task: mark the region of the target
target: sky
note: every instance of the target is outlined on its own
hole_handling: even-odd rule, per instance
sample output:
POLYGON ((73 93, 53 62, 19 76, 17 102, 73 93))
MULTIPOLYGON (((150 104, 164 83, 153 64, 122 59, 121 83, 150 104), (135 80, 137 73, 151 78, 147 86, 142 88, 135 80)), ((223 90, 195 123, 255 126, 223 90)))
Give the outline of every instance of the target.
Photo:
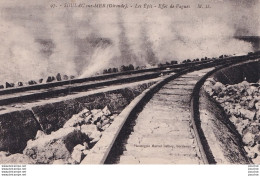
POLYGON ((252 50, 252 46, 248 43, 234 39, 233 36, 260 36, 259 0, 202 0, 198 1, 190 0, 87 0, 47 0, 43 1, 27 0, 22 1, 16 0, 1 0, 0 5, 0 36, 2 43, 0 47, 0 76, 0 82, 36 79, 59 73, 84 77, 92 75, 106 68, 119 66, 123 64, 146 65, 175 60, 193 59, 203 57, 214 57, 224 54, 246 53, 252 50), (129 9, 107 8, 66 8, 62 7, 65 3, 106 4, 127 4, 129 9), (175 8, 159 9, 157 4, 178 5, 185 5, 191 7, 186 9, 175 8), (139 8, 129 8, 138 4, 142 6, 146 3, 155 6, 151 9, 139 8), (208 5, 212 8, 204 9, 197 8, 198 4, 208 5), (57 4, 58 8, 51 8, 50 4, 57 4))

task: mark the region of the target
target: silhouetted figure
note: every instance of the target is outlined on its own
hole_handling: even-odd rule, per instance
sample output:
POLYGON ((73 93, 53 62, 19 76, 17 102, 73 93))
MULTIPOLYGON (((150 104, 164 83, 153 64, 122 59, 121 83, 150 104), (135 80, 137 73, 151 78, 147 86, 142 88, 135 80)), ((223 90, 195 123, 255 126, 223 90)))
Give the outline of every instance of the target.
POLYGON ((23 86, 23 83, 22 82, 18 82, 18 86, 23 86))
POLYGON ((126 71, 126 66, 122 65, 120 68, 120 72, 126 71))
POLYGON ((42 83, 43 81, 42 77, 40 80, 39 78, 39 83, 42 83))
POLYGON ((46 81, 47 82, 51 82, 55 80, 55 77, 53 76, 49 76, 46 81))
POLYGON ((30 85, 32 85, 37 84, 37 82, 33 80, 31 80, 27 83, 30 85))
POLYGON ((113 68, 113 72, 115 73, 118 72, 118 68, 113 68))
POLYGON ((6 82, 6 88, 14 87, 14 83, 10 83, 6 82))
POLYGON ((112 73, 112 68, 110 68, 106 71, 109 73, 112 73))
POLYGON ((69 78, 67 75, 63 75, 63 80, 68 80, 69 78))
POLYGON ((176 61, 171 61, 172 66, 173 65, 179 63, 176 61))
POLYGON ((61 74, 59 72, 56 76, 56 80, 59 81, 63 80, 61 78, 61 74))
POLYGON ((134 70, 134 67, 131 63, 128 67, 128 70, 134 70))

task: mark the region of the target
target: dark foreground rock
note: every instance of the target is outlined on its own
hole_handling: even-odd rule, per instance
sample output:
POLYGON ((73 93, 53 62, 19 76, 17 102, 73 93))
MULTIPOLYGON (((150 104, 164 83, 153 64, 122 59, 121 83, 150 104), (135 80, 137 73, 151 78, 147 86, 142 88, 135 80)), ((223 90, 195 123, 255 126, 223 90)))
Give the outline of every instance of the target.
POLYGON ((66 122, 63 127, 56 131, 49 134, 47 134, 39 129, 36 134, 34 139, 30 139, 27 143, 26 147, 23 151, 23 154, 19 153, 13 154, 8 153, 10 152, 0 152, 1 159, 0 160, 1 163, 13 163, 34 164, 79 164, 82 160, 88 154, 90 149, 99 141, 102 136, 102 131, 103 131, 110 126, 116 116, 117 115, 111 113, 107 106, 102 109, 97 109, 89 110, 85 108, 80 112, 78 114, 74 114, 71 119, 66 122))

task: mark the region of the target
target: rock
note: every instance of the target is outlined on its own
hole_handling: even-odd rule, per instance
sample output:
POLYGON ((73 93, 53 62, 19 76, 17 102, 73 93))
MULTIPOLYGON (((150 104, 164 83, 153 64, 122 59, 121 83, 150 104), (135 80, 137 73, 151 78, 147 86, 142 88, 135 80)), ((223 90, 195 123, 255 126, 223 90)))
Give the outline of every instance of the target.
POLYGON ((255 164, 259 165, 260 163, 260 156, 255 157, 257 158, 252 159, 252 162, 255 164))
POLYGON ((260 144, 256 144, 254 147, 248 148, 250 149, 249 156, 251 159, 253 158, 257 158, 255 157, 258 156, 260 152, 260 144))
POLYGON ((72 118, 71 118, 64 124, 63 128, 72 127, 81 126, 83 124, 91 123, 92 115, 90 115, 90 111, 87 109, 85 109, 83 110, 77 114, 73 115, 72 118))
POLYGON ((224 105, 224 109, 227 114, 231 115, 231 108, 225 103, 229 103, 227 102, 225 102, 224 105))
POLYGON ((78 151, 77 150, 73 151, 73 152, 71 156, 74 161, 76 161, 76 163, 80 163, 84 156, 84 155, 82 151, 78 151))
POLYGON ((78 116, 84 119, 83 125, 84 124, 90 124, 93 118, 93 116, 89 110, 85 108, 86 109, 83 109, 80 113, 79 111, 78 116))
POLYGON ((46 164, 51 163, 55 160, 61 159, 66 160, 71 157, 71 151, 72 153, 74 147, 78 144, 82 144, 84 142, 89 142, 89 140, 88 136, 77 129, 72 127, 68 127, 70 128, 64 128, 52 133, 49 135, 45 135, 33 141, 32 140, 28 141, 27 145, 23 152, 23 153, 36 161, 37 163, 42 164, 46 164))
POLYGON ((253 95, 253 94, 255 91, 255 86, 253 89, 252 86, 251 86, 247 88, 246 91, 249 96, 253 95))
POLYGON ((118 114, 115 114, 109 117, 111 119, 109 120, 114 120, 117 115, 118 114))
POLYGON ((223 88, 225 86, 220 82, 216 82, 214 86, 216 88, 223 88))
POLYGON ((204 89, 210 96, 214 95, 214 93, 211 87, 204 87, 204 89))
POLYGON ((259 144, 260 144, 260 135, 255 135, 254 141, 259 144))
POLYGON ((107 119, 102 122, 102 126, 104 126, 108 124, 109 124, 110 120, 109 122, 109 119, 107 119))
POLYGON ((238 89, 240 89, 241 90, 246 88, 249 87, 250 84, 246 81, 244 81, 238 84, 237 85, 238 89))
POLYGON ((102 122, 107 119, 108 119, 108 117, 104 115, 101 117, 101 120, 102 122))
POLYGON ((85 150, 91 149, 89 147, 89 144, 85 142, 83 143, 84 149, 85 150))
POLYGON ((36 135, 35 138, 36 139, 43 137, 45 134, 43 131, 39 130, 38 130, 36 135))
POLYGON ((82 151, 86 149, 84 145, 79 144, 75 146, 73 150, 77 150, 82 151))
POLYGON ((91 113, 94 115, 101 112, 103 110, 98 109, 94 109, 90 111, 92 112, 91 113))
POLYGON ((225 86, 221 83, 220 82, 216 82, 214 86, 213 85, 212 89, 216 94, 219 94, 225 86))
POLYGON ((107 124, 103 126, 102 125, 102 130, 105 131, 110 125, 111 124, 107 124))
POLYGON ((257 153, 256 153, 253 151, 248 151, 250 152, 246 155, 250 158, 253 159, 257 157, 257 153))
POLYGON ((206 88, 210 88, 215 85, 209 81, 206 81, 203 86, 204 86, 204 90, 206 88))
POLYGON ((224 102, 224 99, 222 98, 216 98, 216 99, 220 104, 224 102))
POLYGON ((75 76, 71 75, 70 78, 71 79, 75 79, 75 76))
POLYGON ((231 115, 237 115, 237 111, 233 108, 229 109, 230 116, 231 115))
POLYGON ((38 145, 30 141, 31 145, 28 144, 28 145, 24 151, 24 155, 25 154, 35 160, 39 164, 48 164, 53 162, 54 160, 61 159, 67 160, 70 156, 70 153, 66 147, 65 143, 60 139, 58 140, 52 140, 47 142, 41 146, 38 145))
POLYGON ((224 101, 226 100, 225 95, 225 93, 223 92, 219 92, 218 96, 219 98, 223 98, 223 102, 224 101))
POLYGON ((241 106, 246 106, 247 102, 246 100, 241 100, 240 103, 241 106))
POLYGON ((95 122, 95 124, 100 121, 102 116, 103 116, 103 112, 100 110, 95 110, 95 109, 91 111, 92 115, 93 115, 93 119, 92 120, 94 124, 95 122))
POLYGON ((260 120, 260 108, 258 111, 257 109, 256 115, 256 119, 259 120, 260 120))
POLYGON ((240 111, 242 107, 241 106, 237 104, 234 109, 235 109, 235 110, 234 114, 238 116, 242 115, 241 114, 240 111))
POLYGON ((71 155, 71 158, 77 162, 78 163, 80 163, 83 158, 84 154, 83 155, 83 151, 85 147, 84 146, 79 144, 80 145, 75 146, 71 155))
POLYGON ((239 123, 239 119, 235 116, 233 115, 228 119, 234 124, 235 124, 239 123))
POLYGON ((91 114, 87 116, 84 118, 84 124, 91 124, 93 120, 93 115, 91 114))
POLYGON ((240 111, 242 117, 247 118, 251 120, 253 120, 255 116, 256 113, 253 111, 248 110, 243 108, 241 108, 240 111))
POLYGON ((102 125, 101 122, 97 122, 96 126, 100 131, 102 129, 102 125))
POLYGON ((111 115, 111 113, 107 106, 102 110, 102 111, 105 116, 107 116, 111 115))
POLYGON ((255 100, 253 99, 249 102, 248 107, 249 109, 253 109, 255 105, 255 100))
POLYGON ((252 101, 253 99, 254 98, 250 95, 246 96, 246 98, 247 101, 252 101))
POLYGON ((56 80, 59 81, 63 80, 61 78, 61 74, 59 72, 56 76, 56 80))
POLYGON ((91 124, 92 125, 82 125, 81 128, 81 132, 85 134, 89 137, 90 141, 90 143, 94 143, 100 140, 100 139, 102 135, 100 131, 98 131, 96 126, 91 124))
POLYGON ((214 78, 209 78, 208 77, 207 82, 210 82, 214 85, 216 82, 214 78))
POLYGON ((250 83, 250 86, 259 87, 259 83, 250 83))
POLYGON ((242 120, 242 121, 245 126, 249 126, 250 124, 250 123, 249 119, 244 119, 246 120, 242 120))
POLYGON ((248 153, 250 152, 250 148, 252 147, 246 146, 244 148, 247 154, 248 153))
POLYGON ((4 151, 0 151, 0 161, 2 157, 6 157, 10 155, 10 153, 4 151))
POLYGON ((236 128, 240 135, 241 134, 242 136, 243 132, 243 131, 247 126, 249 122, 248 118, 247 120, 243 120, 239 123, 236 123, 236 128))
POLYGON ((213 91, 212 88, 214 86, 215 82, 213 82, 207 79, 207 81, 205 82, 203 87, 206 92, 211 96, 215 93, 213 91))
POLYGON ((244 135, 242 139, 245 144, 251 146, 255 143, 254 142, 255 135, 251 134, 253 133, 248 132, 245 134, 244 135))
POLYGON ((258 153, 260 152, 260 144, 256 144, 253 148, 253 152, 254 151, 258 153))
POLYGON ((255 104, 255 108, 258 110, 260 110, 260 101, 256 103, 255 104))
POLYGON ((0 163, 3 164, 35 164, 36 162, 32 159, 25 155, 18 153, 17 154, 13 154, 9 156, 3 156, 3 154, 0 158, 0 163))
POLYGON ((89 150, 84 150, 83 153, 86 157, 89 153, 91 151, 89 150))
POLYGON ((75 127, 84 123, 84 118, 79 117, 79 115, 75 114, 77 115, 73 115, 72 118, 71 118, 64 124, 63 128, 74 127, 75 127))
POLYGON ((81 117, 84 118, 90 115, 91 112, 86 108, 84 109, 80 112, 77 114, 81 117))
POLYGON ((259 130, 259 126, 251 125, 249 128, 250 132, 253 134, 258 134, 260 131, 259 130))

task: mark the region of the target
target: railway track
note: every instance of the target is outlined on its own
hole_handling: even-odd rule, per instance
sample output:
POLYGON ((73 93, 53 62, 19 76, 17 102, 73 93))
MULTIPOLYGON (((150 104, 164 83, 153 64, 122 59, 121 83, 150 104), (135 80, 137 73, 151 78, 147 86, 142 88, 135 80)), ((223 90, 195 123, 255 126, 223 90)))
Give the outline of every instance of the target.
POLYGON ((157 78, 163 75, 171 73, 177 73, 182 71, 188 68, 197 67, 202 65, 206 66, 219 65, 230 62, 234 60, 234 57, 229 59, 213 60, 208 60, 200 62, 192 62, 185 64, 169 65, 158 68, 153 68, 141 70, 132 71, 102 75, 93 77, 77 79, 66 81, 62 81, 35 85, 18 87, 4 89, 0 90, 0 106, 8 105, 12 104, 29 102, 45 99, 55 98, 61 96, 65 96, 70 94, 102 88, 109 86, 124 84, 146 80, 157 78))
POLYGON ((155 93, 152 97, 144 106, 141 111, 136 114, 134 119, 126 125, 126 129, 121 130, 126 132, 123 137, 115 146, 111 151, 111 153, 107 160, 107 163, 130 164, 208 164, 208 162, 200 143, 201 143, 192 119, 190 102, 193 89, 198 80, 207 73, 215 69, 213 68, 204 69, 184 74, 162 86, 159 91, 155 93))
POLYGON ((176 76, 173 76, 173 80, 167 82, 160 86, 159 90, 154 91, 150 97, 145 97, 142 103, 135 107, 126 121, 111 148, 104 161, 105 164, 205 164, 214 163, 214 159, 210 158, 211 154, 204 150, 206 144, 201 139, 201 130, 198 124, 198 119, 193 119, 197 112, 197 105, 194 105, 194 99, 197 100, 198 93, 198 86, 201 86, 202 80, 208 75, 221 68, 237 63, 233 61, 225 64, 218 64, 219 69, 213 66, 205 69, 205 65, 195 71, 192 69, 185 70, 176 76))
POLYGON ((21 90, 21 88, 13 89, 8 89, 1 92, 0 90, 0 105, 7 105, 13 103, 30 101, 34 101, 42 99, 51 98, 62 96, 79 92, 87 91, 107 86, 116 85, 135 82, 152 79, 159 77, 162 74, 166 74, 177 71, 174 69, 171 70, 167 70, 142 73, 125 75, 121 75, 109 77, 103 80, 97 80, 87 81, 79 83, 75 83, 63 85, 58 85, 54 87, 44 87, 44 86, 31 90, 31 89, 35 87, 28 87, 28 89, 25 89, 21 90))
POLYGON ((168 74, 174 72, 178 72, 186 68, 204 63, 209 63, 213 61, 204 61, 202 62, 190 63, 185 66, 184 64, 168 66, 169 67, 155 68, 124 72, 104 75, 86 78, 78 79, 68 81, 64 81, 42 84, 35 85, 29 86, 17 87, 0 90, 0 106, 18 103, 24 103, 30 101, 35 101, 44 99, 48 99, 67 95, 85 91, 117 85, 124 84, 146 80, 157 78, 163 75, 168 74))

